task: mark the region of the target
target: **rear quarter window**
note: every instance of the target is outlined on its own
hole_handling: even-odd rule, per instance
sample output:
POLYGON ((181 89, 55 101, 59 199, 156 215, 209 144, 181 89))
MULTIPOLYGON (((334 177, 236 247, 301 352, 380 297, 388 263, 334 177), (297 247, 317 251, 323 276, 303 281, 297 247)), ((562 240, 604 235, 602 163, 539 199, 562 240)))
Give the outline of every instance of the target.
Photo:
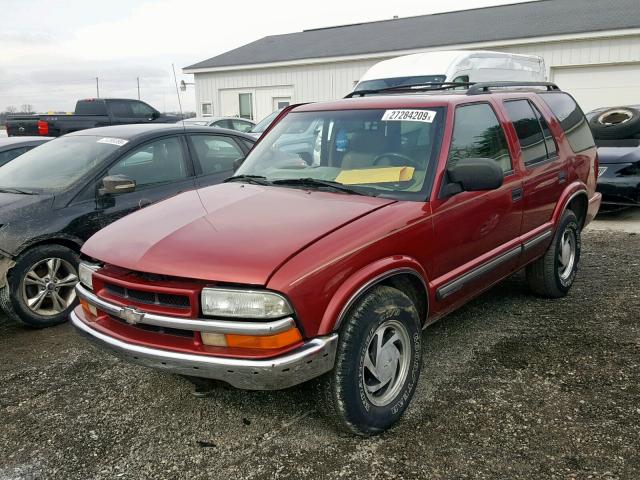
POLYGON ((572 150, 577 153, 596 146, 594 140, 586 119, 583 112, 570 95, 562 92, 555 92, 553 93, 541 93, 540 96, 549 107, 558 120, 565 133, 572 150))
POLYGON ((107 115, 106 106, 103 101, 78 101, 74 113, 77 115, 107 115))

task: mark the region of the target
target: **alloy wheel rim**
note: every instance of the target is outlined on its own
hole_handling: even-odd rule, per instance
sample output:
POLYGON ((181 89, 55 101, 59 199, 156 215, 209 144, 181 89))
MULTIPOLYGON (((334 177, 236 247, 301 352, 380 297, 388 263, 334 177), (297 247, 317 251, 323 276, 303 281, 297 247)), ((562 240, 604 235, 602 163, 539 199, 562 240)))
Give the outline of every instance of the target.
POLYGON ((565 230, 562 236, 558 255, 558 259, 560 267, 560 277, 563 281, 568 279, 571 275, 575 264, 576 250, 576 241, 575 236, 571 230, 565 230))
POLYGON ((385 406, 393 401, 401 390, 407 377, 411 356, 411 346, 409 334, 405 326, 397 320, 390 320, 381 324, 374 333, 365 352, 364 362, 362 368, 362 380, 365 394, 370 402, 377 406, 385 406))
POLYGON ((22 280, 22 293, 24 302, 28 309, 39 316, 51 316, 59 314, 68 308, 76 300, 75 286, 78 281, 77 269, 69 262, 60 258, 53 257, 39 261, 30 268, 22 280))

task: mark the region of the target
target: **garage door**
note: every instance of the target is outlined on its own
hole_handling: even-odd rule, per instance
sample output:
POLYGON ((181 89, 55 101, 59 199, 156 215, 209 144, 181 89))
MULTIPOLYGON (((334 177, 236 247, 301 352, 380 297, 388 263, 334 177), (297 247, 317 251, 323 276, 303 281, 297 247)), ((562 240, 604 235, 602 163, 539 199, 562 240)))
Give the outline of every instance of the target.
POLYGON ((552 67, 552 79, 561 89, 570 93, 574 96, 585 112, 601 107, 640 104, 640 63, 633 64, 600 66, 569 67, 552 67))

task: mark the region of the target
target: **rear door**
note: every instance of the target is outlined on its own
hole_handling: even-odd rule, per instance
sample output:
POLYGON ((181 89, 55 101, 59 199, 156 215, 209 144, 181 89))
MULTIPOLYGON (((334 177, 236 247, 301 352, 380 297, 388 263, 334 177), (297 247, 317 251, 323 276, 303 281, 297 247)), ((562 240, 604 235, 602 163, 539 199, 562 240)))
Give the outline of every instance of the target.
POLYGON ((98 182, 99 187, 103 177, 109 175, 124 175, 136 181, 136 188, 133 192, 114 195, 98 195, 98 205, 102 227, 136 210, 195 187, 195 180, 194 173, 183 136, 168 136, 148 142, 127 153, 113 164, 98 182))
POLYGON ((500 279, 515 269, 519 261, 520 251, 519 235, 522 218, 522 184, 521 171, 513 159, 513 152, 506 139, 504 128, 504 118, 488 101, 459 105, 454 113, 452 138, 447 160, 447 167, 464 158, 490 158, 495 160, 503 170, 504 184, 496 190, 473 192, 462 192, 448 197, 444 196, 443 188, 446 183, 446 175, 437 195, 431 202, 433 216, 435 256, 431 266, 437 297, 442 303, 440 308, 446 308, 500 279))
POLYGON ((217 134, 193 134, 188 136, 190 150, 194 159, 195 169, 197 178, 196 183, 200 187, 221 183, 225 179, 233 175, 238 160, 244 158, 248 150, 245 144, 239 141, 234 136, 217 134))
MULTIPOLYGON (((557 202, 567 182, 566 164, 558 154, 558 148, 554 138, 550 131, 547 120, 542 116, 541 111, 530 99, 523 98, 503 101, 504 108, 517 136, 519 149, 516 154, 517 159, 523 166, 525 170, 523 185, 524 213, 522 227, 522 234, 527 239, 539 236, 550 239, 551 219, 557 202)), ((549 243, 541 242, 542 246, 549 243)))

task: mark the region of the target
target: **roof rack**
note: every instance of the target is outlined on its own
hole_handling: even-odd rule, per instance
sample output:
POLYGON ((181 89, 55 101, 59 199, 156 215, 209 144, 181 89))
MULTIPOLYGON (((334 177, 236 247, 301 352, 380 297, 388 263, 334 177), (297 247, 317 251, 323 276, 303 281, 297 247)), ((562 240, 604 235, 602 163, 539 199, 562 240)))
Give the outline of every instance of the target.
POLYGON ((426 83, 402 85, 377 89, 354 91, 346 95, 344 98, 352 98, 357 96, 362 97, 366 95, 389 92, 390 93, 405 93, 429 91, 437 91, 453 89, 463 87, 470 87, 474 85, 474 83, 466 82, 439 82, 435 83, 426 83))
POLYGON ((437 91, 450 90, 463 87, 467 87, 466 95, 476 95, 486 93, 491 93, 491 88, 507 88, 530 87, 546 87, 546 91, 560 91, 560 89, 556 84, 549 82, 537 82, 502 81, 498 82, 481 82, 477 83, 471 82, 448 82, 404 85, 377 89, 354 91, 346 95, 344 98, 363 97, 367 95, 383 93, 407 93, 437 91))
POLYGON ((490 88, 539 87, 546 87, 546 91, 560 91, 560 88, 555 83, 547 82, 536 82, 504 81, 498 82, 480 82, 471 85, 467 91, 467 95, 476 95, 491 92, 490 88))

